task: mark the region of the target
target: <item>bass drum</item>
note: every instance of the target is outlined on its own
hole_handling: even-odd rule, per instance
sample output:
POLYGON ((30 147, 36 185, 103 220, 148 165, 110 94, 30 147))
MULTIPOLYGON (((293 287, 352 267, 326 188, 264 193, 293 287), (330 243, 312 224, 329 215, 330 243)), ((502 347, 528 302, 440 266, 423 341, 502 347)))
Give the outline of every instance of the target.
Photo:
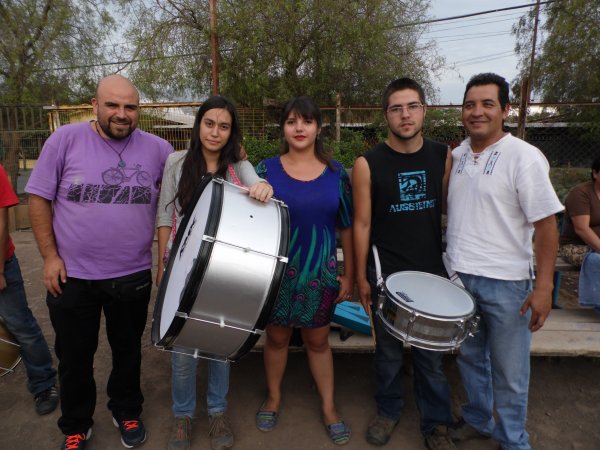
POLYGON ((402 271, 390 275, 386 278, 378 301, 377 314, 388 332, 397 338, 413 346, 429 350, 444 351, 456 349, 469 335, 473 335, 477 329, 479 318, 476 314, 475 302, 470 293, 445 278, 427 273, 414 271, 402 271))
POLYGON ((235 361, 251 349, 262 333, 279 290, 286 266, 289 243, 289 214, 285 204, 275 199, 265 203, 250 198, 246 190, 223 180, 204 177, 197 189, 190 208, 185 213, 176 235, 157 297, 152 326, 152 341, 156 346, 165 350, 214 359, 235 361))
POLYGON ((9 332, 4 322, 0 318, 0 377, 13 372, 15 368, 21 360, 20 353, 20 346, 17 342, 15 337, 9 332))

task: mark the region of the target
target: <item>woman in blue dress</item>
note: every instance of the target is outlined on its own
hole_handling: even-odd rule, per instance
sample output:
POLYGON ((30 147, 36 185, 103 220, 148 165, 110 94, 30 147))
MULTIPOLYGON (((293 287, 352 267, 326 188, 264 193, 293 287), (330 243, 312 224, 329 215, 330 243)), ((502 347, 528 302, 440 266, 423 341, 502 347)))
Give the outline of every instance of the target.
POLYGON ((351 224, 352 210, 350 181, 346 172, 340 163, 331 159, 324 149, 320 135, 322 122, 320 110, 312 100, 306 97, 298 97, 287 103, 280 118, 282 137, 282 152, 280 156, 261 161, 256 168, 258 175, 273 186, 275 197, 284 201, 289 207, 291 226, 289 260, 278 298, 270 317, 264 351, 264 358, 268 395, 256 416, 257 426, 261 431, 270 431, 276 426, 281 400, 281 385, 287 362, 288 346, 294 328, 300 328, 307 354, 310 368, 321 397, 323 420, 332 442, 343 445, 350 440, 350 429, 337 412, 334 401, 334 375, 332 354, 328 342, 330 324, 335 306, 339 302, 351 298, 354 284, 351 224), (336 227, 339 231, 345 264, 345 273, 338 276, 336 256, 336 227))

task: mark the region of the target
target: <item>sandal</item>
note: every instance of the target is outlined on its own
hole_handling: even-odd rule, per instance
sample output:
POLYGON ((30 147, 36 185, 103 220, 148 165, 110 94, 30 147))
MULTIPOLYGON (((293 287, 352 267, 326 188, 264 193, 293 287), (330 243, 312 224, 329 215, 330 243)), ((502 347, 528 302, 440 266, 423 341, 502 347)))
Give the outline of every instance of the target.
POLYGON ((351 431, 348 425, 342 420, 341 420, 330 425, 326 425, 327 430, 330 438, 333 443, 337 445, 343 445, 349 442, 351 435, 351 431))
POLYGON ((261 405, 261 409, 257 412, 256 417, 256 425, 259 430, 265 432, 269 432, 273 430, 277 424, 278 420, 278 411, 269 411, 263 410, 261 405))

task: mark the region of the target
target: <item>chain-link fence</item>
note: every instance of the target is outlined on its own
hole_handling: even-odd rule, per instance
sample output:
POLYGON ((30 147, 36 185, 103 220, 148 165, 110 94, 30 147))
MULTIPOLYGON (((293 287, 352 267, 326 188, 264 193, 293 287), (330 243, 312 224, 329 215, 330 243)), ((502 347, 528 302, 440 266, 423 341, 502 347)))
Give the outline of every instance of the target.
MULTIPOLYGON (((600 103, 580 103, 576 104, 537 104, 530 107, 527 115, 525 139, 542 150, 553 166, 589 167, 593 158, 600 154, 600 103)), ((19 172, 31 168, 49 134, 59 126, 94 119, 91 105, 53 107, 31 106, 0 106, 0 158, 16 186, 16 180, 19 172)), ((346 151, 343 162, 349 166, 358 154, 384 138, 387 130, 380 107, 343 107, 339 109, 326 107, 322 109, 325 136, 338 153, 346 151)), ((142 104, 140 112, 139 127, 169 141, 177 151, 187 148, 196 112, 201 103, 167 103, 163 104, 142 104)), ((269 147, 269 151, 276 149, 279 136, 278 118, 279 108, 239 108, 238 113, 243 134, 248 144, 249 153, 259 147, 269 147)), ((459 106, 428 106, 424 131, 427 136, 455 147, 465 136, 461 121, 459 106)), ((505 125, 512 134, 517 132, 518 111, 514 110, 508 118, 505 125)))

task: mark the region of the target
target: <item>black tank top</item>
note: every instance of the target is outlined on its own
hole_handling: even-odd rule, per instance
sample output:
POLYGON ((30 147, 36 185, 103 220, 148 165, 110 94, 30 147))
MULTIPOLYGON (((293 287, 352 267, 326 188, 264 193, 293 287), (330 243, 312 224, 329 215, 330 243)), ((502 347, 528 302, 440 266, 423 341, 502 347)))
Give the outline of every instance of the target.
MULTIPOLYGON (((405 270, 417 270, 441 275, 445 274, 441 257, 442 247, 441 217, 442 213, 442 187, 448 146, 426 139, 422 148, 415 153, 405 154, 396 152, 384 143, 380 143, 364 154, 370 168, 372 200, 371 235, 371 244, 377 245, 383 273, 388 274, 405 270)), ((370 251, 369 264, 373 267, 373 257, 370 251)))

